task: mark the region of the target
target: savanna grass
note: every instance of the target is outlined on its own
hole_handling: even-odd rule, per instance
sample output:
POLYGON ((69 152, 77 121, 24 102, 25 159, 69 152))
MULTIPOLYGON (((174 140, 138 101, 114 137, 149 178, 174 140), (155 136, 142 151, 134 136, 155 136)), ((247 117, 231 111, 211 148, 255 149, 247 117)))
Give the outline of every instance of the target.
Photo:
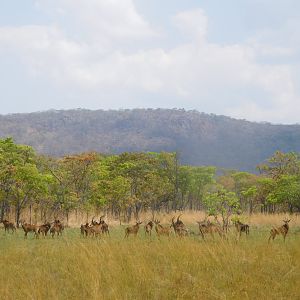
MULTIPOLYGON (((111 238, 80 238, 79 229, 66 229, 63 237, 53 239, 49 237, 36 240, 31 234, 26 241, 21 230, 15 235, 0 233, 0 299, 7 299, 300 299, 300 233, 298 228, 293 228, 289 233, 285 244, 280 236, 273 243, 267 244, 269 228, 252 229, 248 238, 244 236, 238 241, 233 228, 226 241, 216 236, 214 240, 208 236, 205 242, 198 235, 180 239, 174 237, 158 240, 154 233, 152 238, 145 237, 141 227, 138 238, 124 239, 124 227, 111 228, 111 238)), ((196 231, 197 227, 191 228, 196 231)))

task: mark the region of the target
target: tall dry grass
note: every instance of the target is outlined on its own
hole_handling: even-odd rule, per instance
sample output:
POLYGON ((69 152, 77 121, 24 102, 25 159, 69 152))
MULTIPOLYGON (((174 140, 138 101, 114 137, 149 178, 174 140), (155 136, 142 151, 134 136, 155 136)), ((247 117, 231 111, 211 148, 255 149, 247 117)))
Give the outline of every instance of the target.
MULTIPOLYGON (((300 226, 300 215, 296 214, 290 215, 282 213, 276 214, 266 214, 256 213, 251 215, 245 214, 240 216, 241 220, 247 223, 258 227, 265 226, 276 226, 281 225, 283 219, 287 218, 291 219, 290 226, 300 226)), ((162 224, 171 224, 171 220, 175 215, 176 219, 180 214, 182 214, 181 218, 184 223, 191 225, 196 225, 198 221, 203 220, 206 216, 205 211, 190 211, 186 210, 188 211, 166 213, 162 212, 160 213, 156 213, 154 217, 160 220, 162 224)), ((85 224, 86 222, 90 222, 93 217, 95 217, 95 220, 99 220, 100 216, 104 214, 95 212, 91 212, 88 214, 85 212, 80 212, 75 213, 70 213, 68 221, 68 226, 72 228, 78 228, 81 224, 85 224)), ((110 214, 104 218, 111 226, 117 227, 119 226, 120 220, 113 218, 110 214)), ((140 214, 139 219, 144 222, 148 221, 152 219, 152 214, 149 212, 144 212, 140 214)), ((43 222, 38 214, 36 215, 32 214, 32 223, 37 224, 42 224, 43 222)), ((29 222, 29 211, 24 211, 21 218, 27 222, 29 222)), ((65 216, 62 215, 57 217, 66 224, 67 221, 65 216)), ((12 213, 8 218, 9 220, 14 221, 14 214, 12 213)), ((49 220, 53 222, 54 216, 49 216, 49 220)), ((131 223, 134 224, 136 220, 132 217, 131 223)), ((213 221, 214 221, 214 217, 208 217, 213 221)), ((219 218, 220 222, 222 220, 219 218)))
POLYGON ((300 299, 300 233, 298 227, 292 227, 285 244, 281 238, 277 238, 274 243, 267 243, 269 229, 265 228, 253 229, 247 239, 244 235, 238 242, 233 231, 229 235, 228 240, 223 240, 217 237, 213 239, 209 237, 204 241, 198 236, 180 239, 173 237, 159 240, 154 236, 150 239, 145 237, 141 229, 137 238, 124 239, 124 227, 112 227, 111 238, 81 238, 78 229, 67 229, 62 238, 50 238, 35 240, 32 236, 25 240, 20 230, 16 236, 0 234, 0 299, 7 299, 300 299))

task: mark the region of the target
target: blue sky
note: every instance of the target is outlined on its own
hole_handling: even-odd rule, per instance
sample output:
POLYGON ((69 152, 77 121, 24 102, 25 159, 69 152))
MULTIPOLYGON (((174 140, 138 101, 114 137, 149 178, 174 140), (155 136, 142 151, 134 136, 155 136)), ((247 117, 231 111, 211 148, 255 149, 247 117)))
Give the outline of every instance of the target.
POLYGON ((95 109, 106 109, 154 107, 196 109, 203 112, 221 114, 256 121, 267 121, 275 123, 300 123, 300 0, 205 0, 150 0, 13 0, 7 1, 1 0, 0 8, 0 114, 58 109, 84 108, 95 109))

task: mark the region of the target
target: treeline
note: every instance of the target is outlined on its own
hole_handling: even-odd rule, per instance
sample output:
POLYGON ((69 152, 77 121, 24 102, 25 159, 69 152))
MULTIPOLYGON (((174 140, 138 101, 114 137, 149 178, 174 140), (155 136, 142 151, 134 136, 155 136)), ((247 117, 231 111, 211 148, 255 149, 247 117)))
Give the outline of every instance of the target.
POLYGON ((159 211, 167 212, 187 209, 194 210, 206 210, 208 214, 222 216, 223 224, 228 221, 229 216, 243 212, 252 213, 258 211, 269 213, 284 211, 295 212, 300 210, 300 158, 298 154, 277 152, 265 163, 257 167, 259 174, 254 174, 232 170, 219 170, 215 167, 200 167, 181 165, 177 153, 160 152, 136 153, 124 153, 117 155, 105 155, 93 152, 66 156, 59 158, 38 155, 31 146, 17 144, 10 138, 0 140, 0 216, 2 220, 8 216, 14 215, 18 226, 24 212, 29 212, 30 223, 33 217, 44 220, 63 214, 68 222, 69 213, 87 212, 85 213, 105 212, 122 221, 128 221, 132 218, 138 219, 141 211, 150 211, 154 214, 159 211))

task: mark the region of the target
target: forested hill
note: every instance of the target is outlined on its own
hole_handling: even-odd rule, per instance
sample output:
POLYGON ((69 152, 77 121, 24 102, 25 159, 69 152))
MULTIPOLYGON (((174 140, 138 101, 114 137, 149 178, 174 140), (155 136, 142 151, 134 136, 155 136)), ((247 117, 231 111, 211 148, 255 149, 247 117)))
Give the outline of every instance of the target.
POLYGON ((188 111, 172 109, 147 109, 96 111, 78 109, 65 111, 50 111, 25 114, 17 114, 0 116, 0 138, 12 136, 16 142, 33 146, 38 152, 57 156, 65 154, 77 153, 91 150, 106 153, 118 153, 126 151, 178 151, 182 163, 194 165, 207 165, 253 171, 256 165, 272 155, 276 150, 287 151, 300 151, 300 125, 275 125, 249 122, 244 120, 238 120, 223 116, 210 115, 193 111, 188 111))

